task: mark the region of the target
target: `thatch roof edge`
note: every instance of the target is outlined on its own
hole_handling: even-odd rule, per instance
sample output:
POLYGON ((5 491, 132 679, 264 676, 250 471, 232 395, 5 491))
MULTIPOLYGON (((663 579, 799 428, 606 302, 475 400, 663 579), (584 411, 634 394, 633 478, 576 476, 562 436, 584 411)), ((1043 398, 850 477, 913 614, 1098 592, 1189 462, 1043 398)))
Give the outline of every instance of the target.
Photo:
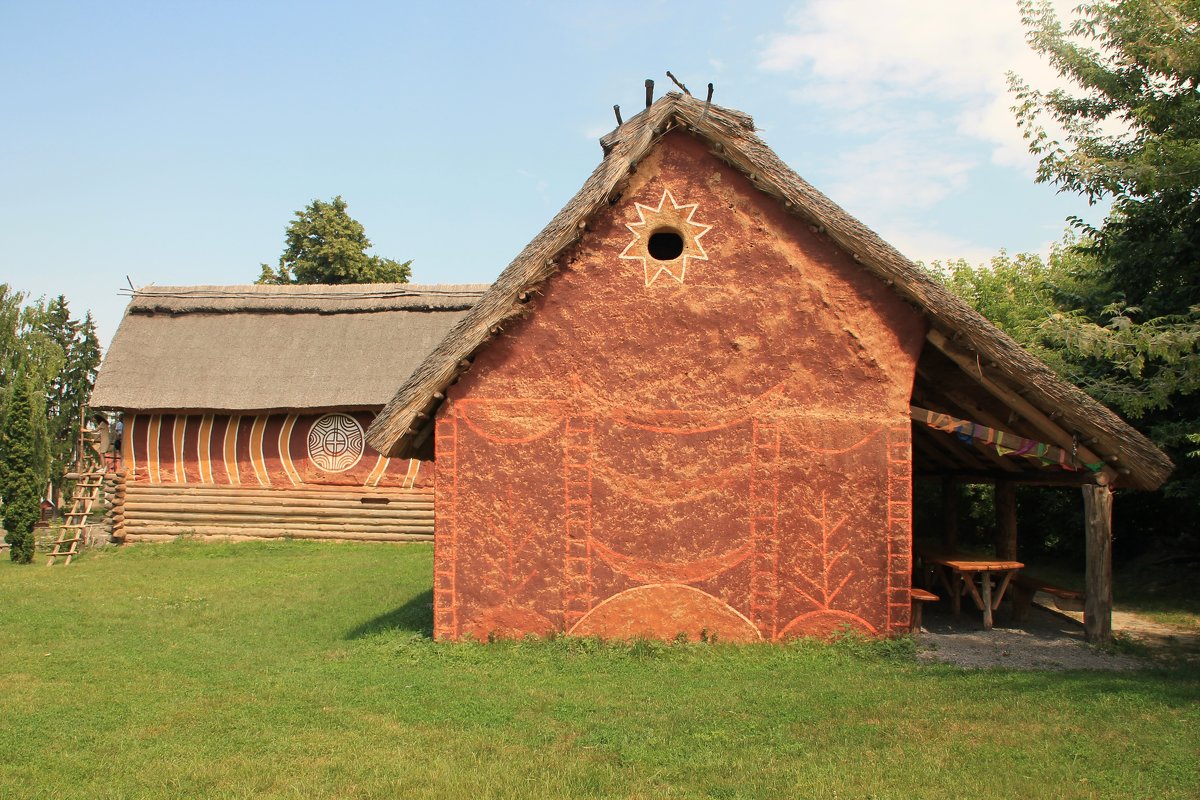
POLYGON ((396 374, 415 368, 483 293, 486 285, 375 285, 354 285, 146 287, 135 291, 101 364, 88 404, 93 408, 140 412, 195 410, 235 413, 344 408, 380 409, 394 394, 396 374), (372 372, 371 364, 387 366, 372 372))
POLYGON ((753 122, 748 116, 672 92, 604 138, 605 158, 573 198, 510 264, 483 297, 409 377, 368 430, 367 438, 376 449, 394 456, 411 454, 418 439, 424 441, 442 395, 476 351, 508 320, 523 313, 523 301, 557 269, 553 259, 578 240, 588 219, 607 204, 639 161, 668 129, 678 124, 711 143, 715 154, 743 172, 757 188, 777 198, 790 210, 814 224, 860 263, 922 311, 936 328, 972 350, 989 369, 997 371, 1037 408, 1064 421, 1065 427, 1108 445, 1107 455, 1129 471, 1121 483, 1145 490, 1159 487, 1169 475, 1174 465, 1156 446, 1109 409, 1064 380, 937 281, 795 173, 753 131, 753 122))

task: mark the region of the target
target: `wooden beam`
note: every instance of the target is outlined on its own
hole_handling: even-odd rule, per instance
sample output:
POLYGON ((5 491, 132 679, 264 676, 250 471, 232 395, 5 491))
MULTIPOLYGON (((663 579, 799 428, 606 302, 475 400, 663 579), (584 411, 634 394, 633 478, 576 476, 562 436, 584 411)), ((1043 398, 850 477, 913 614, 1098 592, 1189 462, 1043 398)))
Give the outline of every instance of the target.
POLYGON ((927 470, 915 473, 915 477, 930 478, 947 478, 964 484, 991 484, 1006 481, 1019 485, 1034 485, 1056 487, 1076 487, 1096 484, 1097 477, 1094 473, 1083 472, 1034 471, 1013 475, 970 469, 956 470, 952 469, 942 470, 927 470))
POLYGON ((1016 487, 1011 481, 1001 481, 994 486, 994 497, 997 528, 995 542, 996 557, 1000 560, 1017 561, 1017 512, 1016 487))
POLYGON ((1112 638, 1112 577, 1111 554, 1112 530, 1112 491, 1106 486, 1084 486, 1083 491, 1085 515, 1086 573, 1084 623, 1086 641, 1094 643, 1109 643, 1112 638))
MULTIPOLYGON (((999 384, 983 375, 982 369, 975 359, 955 348, 946 336, 936 329, 930 329, 926 339, 936 348, 953 361, 976 382, 1006 404, 1055 444, 1067 450, 1074 450, 1083 463, 1098 463, 1108 461, 1074 439, 1071 434, 1053 421, 1050 417, 1014 391, 999 384)), ((1106 484, 1118 477, 1111 467, 1106 466, 1098 473, 1099 483, 1106 484)))
MULTIPOLYGON (((971 454, 994 465, 1005 473, 1020 473, 1024 471, 1021 467, 1016 464, 1014 459, 1000 455, 992 449, 973 440, 970 444, 959 442, 959 444, 968 448, 971 454)), ((928 397, 914 395, 914 399, 925 403, 929 410, 957 417, 963 417, 965 412, 942 403, 932 403, 928 397)), ((917 416, 917 411, 912 409, 911 414, 914 421, 927 429, 936 440, 946 441, 946 437, 952 437, 955 435, 930 428, 917 416)))

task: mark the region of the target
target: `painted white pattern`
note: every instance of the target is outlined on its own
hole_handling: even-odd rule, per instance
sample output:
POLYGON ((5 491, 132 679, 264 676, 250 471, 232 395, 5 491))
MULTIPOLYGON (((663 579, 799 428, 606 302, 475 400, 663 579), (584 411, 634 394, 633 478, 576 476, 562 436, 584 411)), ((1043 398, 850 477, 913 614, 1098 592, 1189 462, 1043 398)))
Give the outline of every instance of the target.
POLYGON ((212 467, 211 436, 214 420, 214 414, 204 414, 197 434, 198 438, 198 463, 201 483, 214 483, 212 467))
POLYGON ((343 472, 357 464, 362 458, 364 446, 364 434, 362 426, 352 417, 345 414, 334 413, 325 415, 316 421, 310 430, 308 438, 309 456, 315 465, 326 472, 343 472))
POLYGON ((232 415, 228 420, 225 431, 224 462, 227 476, 231 485, 240 485, 240 474, 238 469, 237 452, 237 441, 241 415, 232 415))
POLYGON ((683 285, 689 260, 707 261, 708 257, 699 240, 713 227, 692 221, 699 204, 679 205, 670 191, 666 188, 656 209, 636 202, 635 207, 641 221, 625 225, 634 234, 634 238, 618 256, 623 259, 640 261, 643 266, 646 287, 651 286, 659 276, 665 273, 683 285), (683 251, 677 258, 670 260, 658 260, 649 255, 648 246, 650 236, 665 228, 676 230, 681 236, 684 244, 683 251), (664 207, 669 199, 671 208, 664 207), (689 231, 687 226, 694 228, 699 231, 689 231))
POLYGON ((291 456, 290 445, 291 434, 298 418, 296 414, 288 414, 281 427, 278 439, 278 448, 281 463, 288 478, 294 486, 303 484, 303 480, 296 469, 291 456))

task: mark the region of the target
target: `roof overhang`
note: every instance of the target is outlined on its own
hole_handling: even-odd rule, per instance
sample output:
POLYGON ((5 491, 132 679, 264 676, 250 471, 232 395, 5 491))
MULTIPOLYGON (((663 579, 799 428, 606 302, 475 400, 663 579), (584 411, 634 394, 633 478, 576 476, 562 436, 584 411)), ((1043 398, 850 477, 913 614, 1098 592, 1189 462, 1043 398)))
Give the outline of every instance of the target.
POLYGON ((1064 380, 902 254, 791 170, 755 133, 751 117, 672 92, 601 139, 606 156, 579 192, 512 262, 472 309, 415 369, 368 430, 368 441, 378 450, 394 457, 428 456, 435 416, 447 390, 470 365, 475 354, 511 321, 525 314, 527 301, 558 268, 557 259, 586 233, 589 220, 614 202, 635 166, 668 132, 681 130, 705 140, 714 156, 739 169, 754 186, 828 238, 924 314, 930 325, 928 344, 963 373, 969 392, 1003 404, 1019 423, 1058 446, 1071 445, 1106 464, 1101 474, 1104 482, 1141 489, 1157 489, 1174 468, 1168 457, 1110 410, 1064 380))

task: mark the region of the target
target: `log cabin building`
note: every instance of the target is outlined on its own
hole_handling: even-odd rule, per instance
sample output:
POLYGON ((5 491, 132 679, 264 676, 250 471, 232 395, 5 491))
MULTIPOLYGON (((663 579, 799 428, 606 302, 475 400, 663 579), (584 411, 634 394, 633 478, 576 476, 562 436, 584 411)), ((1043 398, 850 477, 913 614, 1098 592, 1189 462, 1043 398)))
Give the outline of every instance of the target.
MULTIPOLYGON (((880 238, 794 173, 756 136, 750 116, 672 92, 603 138, 604 159, 579 192, 415 368, 389 366, 387 346, 379 346, 363 381, 404 383, 367 431, 368 444, 392 459, 433 458, 436 471, 435 635, 449 639, 561 632, 612 637, 702 635, 737 641, 773 641, 849 628, 873 635, 892 635, 909 629, 913 567, 912 490, 914 477, 996 484, 1001 513, 1014 510, 1012 486, 1028 483, 1082 487, 1088 514, 1089 637, 1104 638, 1112 598, 1107 571, 1112 488, 1155 489, 1172 470, 1168 457, 1108 409, 1064 381, 880 238)), ((1016 555, 1015 527, 1005 523, 997 549, 1016 555)))
POLYGON ((432 469, 418 460, 383 457, 364 442, 364 430, 394 392, 397 374, 408 374, 477 300, 485 286, 383 284, 347 286, 152 286, 135 291, 97 377, 90 407, 120 412, 122 476, 114 510, 114 537, 128 542, 166 540, 182 534, 228 538, 279 537, 390 541, 431 540, 433 532, 432 469), (388 372, 375 371, 382 360, 388 372))

